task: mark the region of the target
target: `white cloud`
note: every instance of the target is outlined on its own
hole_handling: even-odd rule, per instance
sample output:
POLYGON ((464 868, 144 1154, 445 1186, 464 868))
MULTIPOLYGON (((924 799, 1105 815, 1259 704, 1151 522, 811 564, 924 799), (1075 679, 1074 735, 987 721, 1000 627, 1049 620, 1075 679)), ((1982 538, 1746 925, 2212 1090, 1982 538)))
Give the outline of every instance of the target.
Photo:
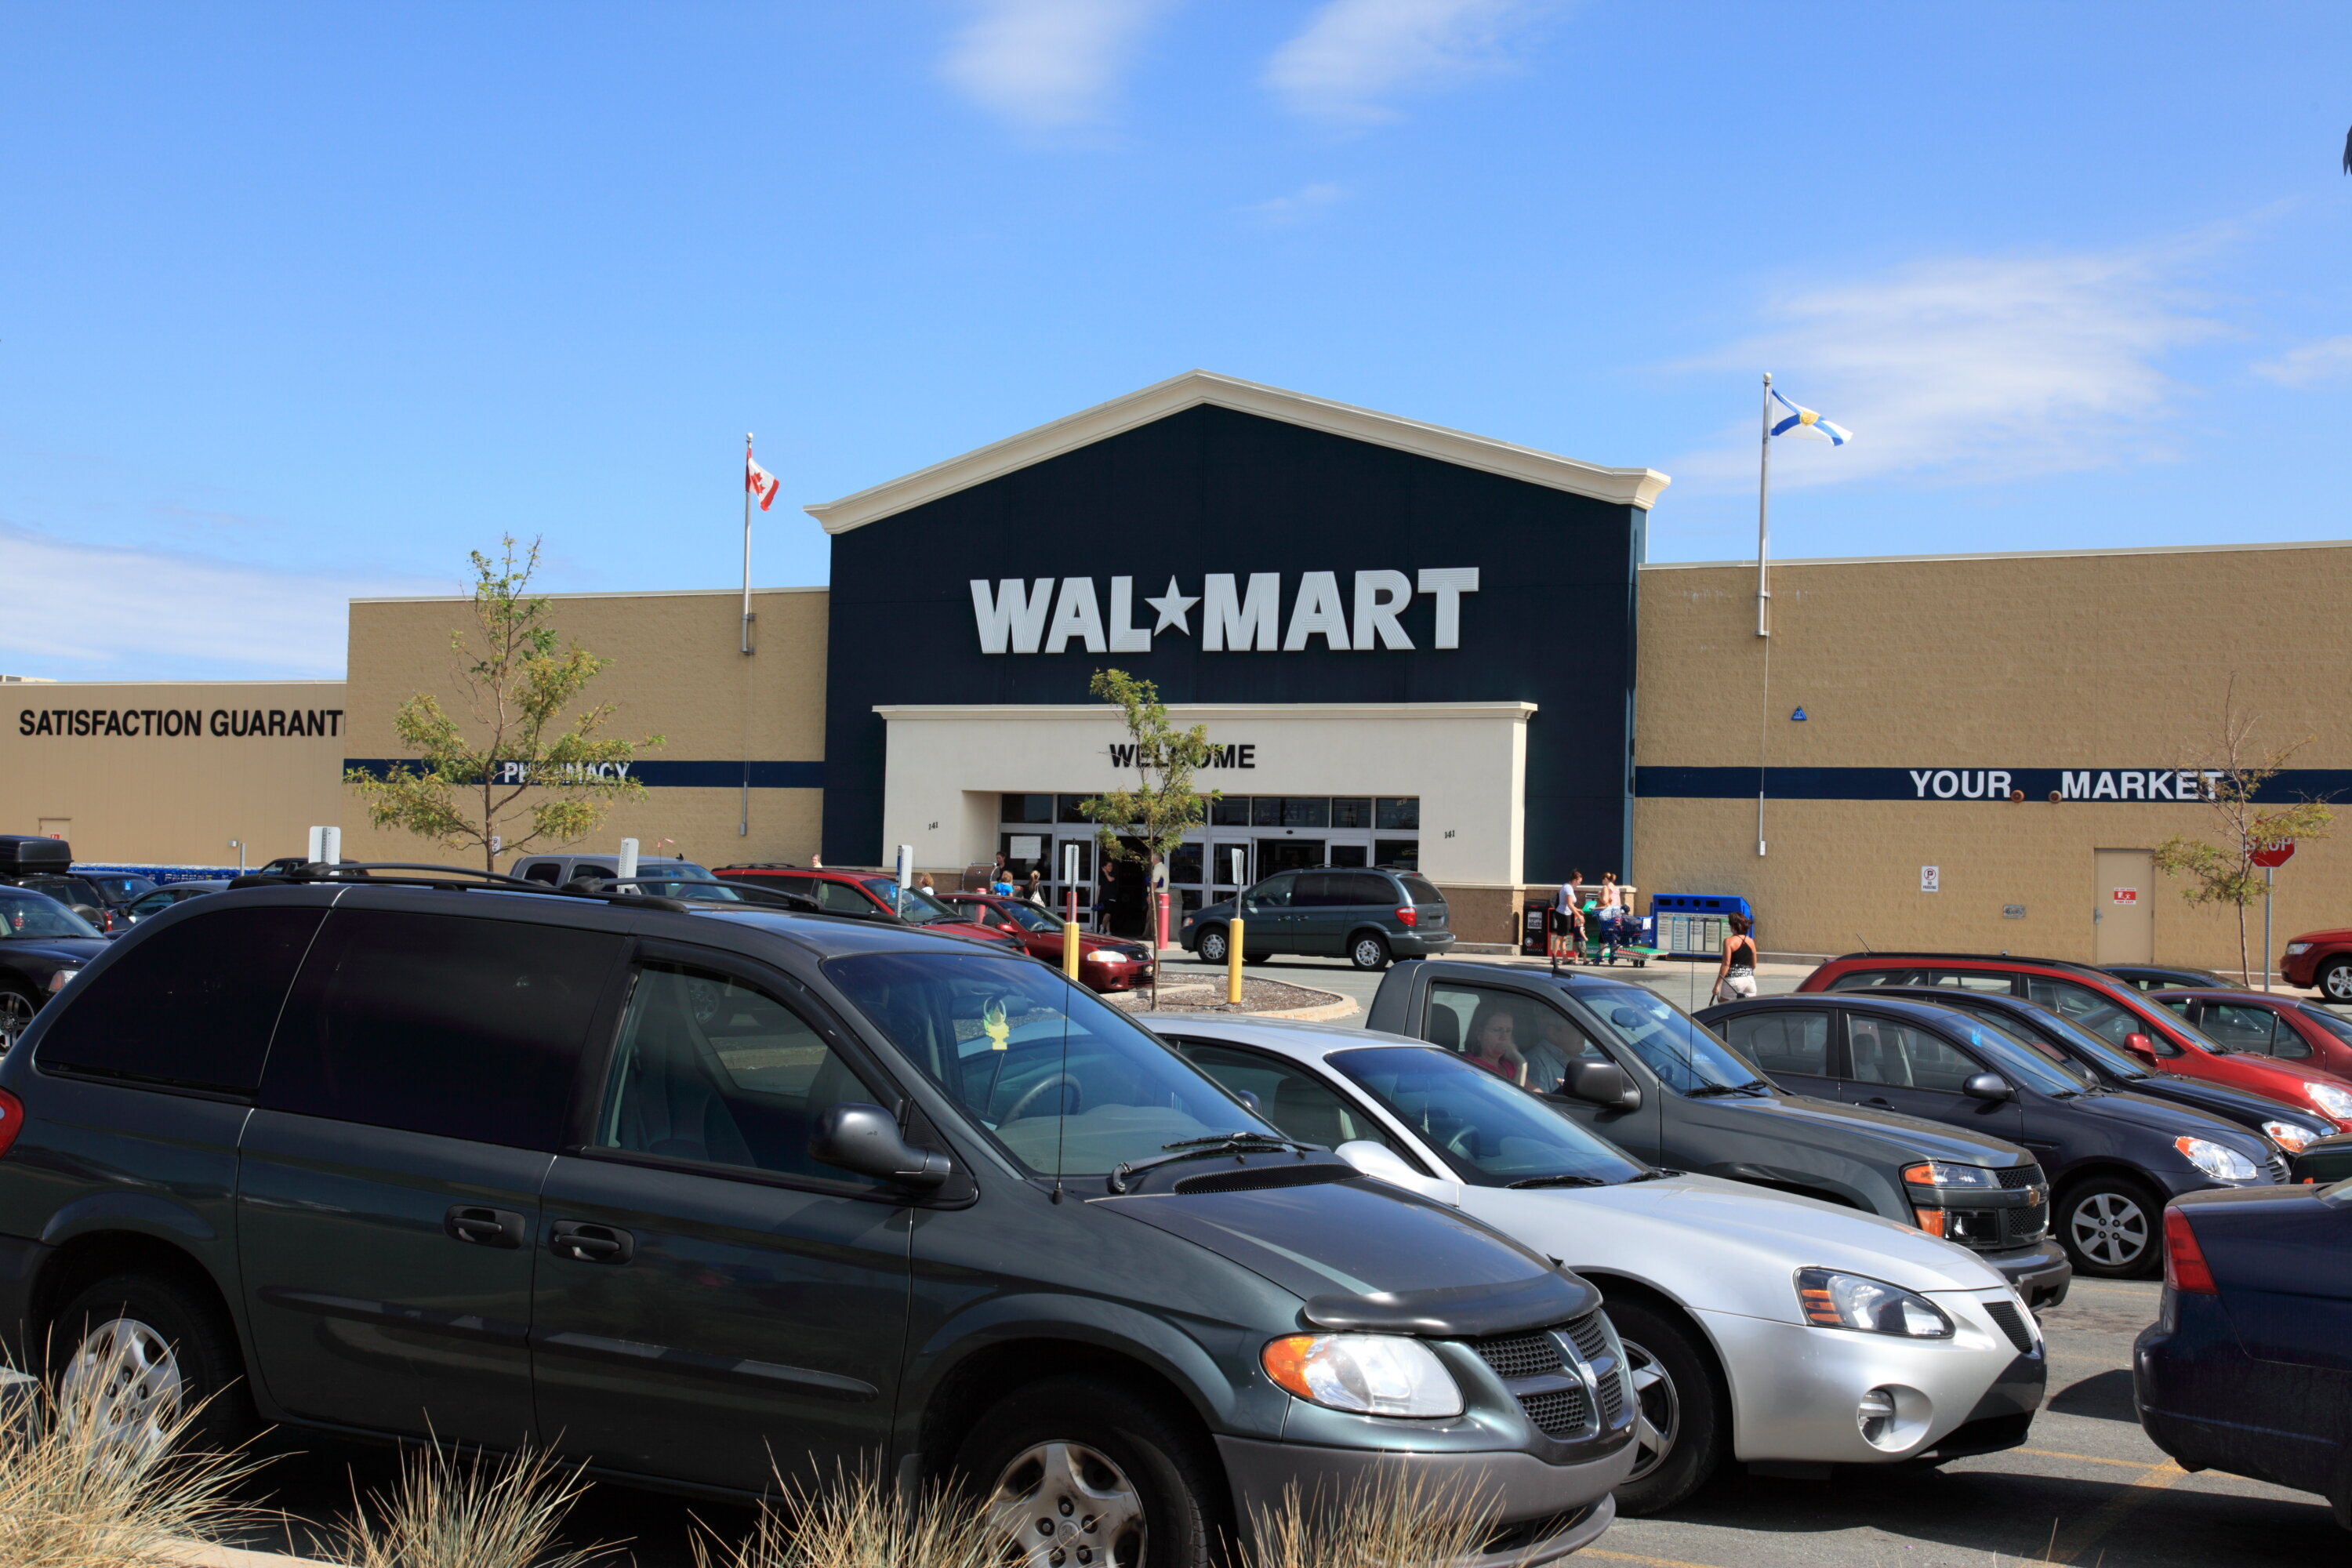
POLYGON ((1298 112, 1338 121, 1371 121, 1393 116, 1380 100, 1397 92, 1444 88, 1511 65, 1507 47, 1513 37, 1549 6, 1539 0, 1327 0, 1301 32, 1278 48, 1269 60, 1263 80, 1298 112))
POLYGON ((1313 183, 1291 194, 1250 205, 1244 210, 1269 226, 1285 226, 1298 223, 1317 210, 1329 206, 1339 201, 1343 194, 1340 185, 1329 183, 1313 183))
POLYGON ((2299 388, 2312 386, 2352 375, 2352 333, 2304 344, 2282 355, 2252 364, 2253 373, 2283 384, 2299 388))
POLYGON ((315 678, 341 676, 346 658, 346 601, 352 596, 463 592, 449 581, 282 572, 198 556, 86 544, 0 522, 0 581, 9 584, 8 613, 0 618, 0 650, 13 674, 50 675, 69 672, 81 679, 172 678, 174 668, 222 669, 254 677, 315 678))
MULTIPOLYGON (((2137 252, 2027 258, 1957 258, 1911 264, 1879 277, 1806 289, 1772 303, 1770 329, 1681 368, 1772 373, 1783 394, 1855 431, 1849 447, 1776 441, 1774 483, 1815 484, 1900 474, 1961 481, 1999 480, 2168 455, 2179 387, 2158 364, 2172 350, 2221 333, 2224 327, 2167 278, 2165 256, 2137 252)), ((1748 423, 1717 447, 1686 457, 1675 471, 1700 481, 1754 476, 1757 426, 1748 423)))
POLYGON ((945 78, 984 109, 1028 129, 1043 130, 1085 123, 1102 117, 1149 25, 1167 7, 1168 0, 976 0, 974 20, 958 35, 940 68, 945 78))

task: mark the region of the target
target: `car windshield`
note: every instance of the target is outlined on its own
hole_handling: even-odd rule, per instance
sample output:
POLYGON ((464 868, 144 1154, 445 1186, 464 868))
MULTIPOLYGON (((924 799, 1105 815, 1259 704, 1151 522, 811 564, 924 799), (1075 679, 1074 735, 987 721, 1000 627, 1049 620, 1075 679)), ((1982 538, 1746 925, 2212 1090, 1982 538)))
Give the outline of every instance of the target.
POLYGON ((1042 909, 1023 900, 1014 899, 999 905, 984 906, 997 910, 1026 929, 1034 931, 1059 931, 1062 922, 1042 909))
POLYGON ((961 921, 970 917, 912 886, 902 889, 891 879, 876 877, 860 879, 864 888, 887 907, 896 911, 909 923, 920 925, 937 923, 942 921, 961 921))
POLYGON ((146 878, 130 875, 93 876, 87 879, 117 901, 128 901, 156 890, 156 884, 146 878))
POLYGON ((2076 1059, 2089 1061, 2114 1078, 2127 1081, 2139 1081, 2154 1076, 2149 1070, 2110 1045, 2105 1038, 2036 1004, 2024 1004, 2035 1009, 2030 1021, 1989 1010, 1983 1016, 1998 1021, 2005 1032, 2049 1059, 2056 1060, 2061 1066, 2077 1070, 2076 1059), (2035 1037, 2046 1036, 2053 1043, 2046 1046, 2035 1037))
POLYGON ((1757 1094, 1771 1092, 1760 1070, 1687 1014, 1656 993, 1631 984, 1580 984, 1569 994, 1600 1020, 1616 1040, 1633 1051, 1664 1084, 1681 1095, 1704 1094, 1752 1088, 1757 1094))
POLYGON ((0 936, 12 939, 100 938, 100 933, 69 909, 51 898, 18 889, 0 889, 0 936))
POLYGON ((824 971, 864 1014, 1031 1173, 1041 1175, 1105 1175, 1118 1165, 1155 1158, 1173 1144, 1237 1133, 1281 1136, 1143 1027, 1047 967, 988 953, 902 952, 845 956, 826 962, 824 971))
POLYGON ((2298 1006, 2299 1015, 2327 1031, 2337 1038, 2352 1043, 2352 1023, 2321 1007, 2309 1004, 2303 1004, 2298 1006))
POLYGON ((1340 1050, 1328 1058, 1331 1065, 1414 1131, 1467 1183, 1485 1186, 1616 1184, 1642 1173, 1646 1167, 1548 1104, 1447 1050, 1425 1046, 1340 1050))
POLYGON ((2071 1065, 2055 1065, 2021 1038, 1999 1026, 1992 1019, 1963 1011, 1962 1035, 1968 1044, 1984 1054, 1996 1070, 2048 1096, 2071 1096, 2090 1086, 2088 1074, 2071 1065))

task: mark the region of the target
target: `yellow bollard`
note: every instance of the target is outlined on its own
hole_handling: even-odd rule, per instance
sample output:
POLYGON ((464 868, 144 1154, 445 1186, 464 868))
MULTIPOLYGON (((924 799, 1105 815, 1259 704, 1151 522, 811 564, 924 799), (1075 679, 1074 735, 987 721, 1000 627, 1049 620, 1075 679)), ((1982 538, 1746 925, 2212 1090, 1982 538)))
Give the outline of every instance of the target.
POLYGON ((1065 945, 1063 965, 1066 975, 1075 982, 1079 978, 1082 947, 1079 925, 1075 921, 1065 921, 1063 931, 1065 945))
POLYGON ((1244 921, 1236 919, 1230 924, 1227 984, 1227 1003, 1237 1007, 1243 1002, 1243 961, 1244 921))

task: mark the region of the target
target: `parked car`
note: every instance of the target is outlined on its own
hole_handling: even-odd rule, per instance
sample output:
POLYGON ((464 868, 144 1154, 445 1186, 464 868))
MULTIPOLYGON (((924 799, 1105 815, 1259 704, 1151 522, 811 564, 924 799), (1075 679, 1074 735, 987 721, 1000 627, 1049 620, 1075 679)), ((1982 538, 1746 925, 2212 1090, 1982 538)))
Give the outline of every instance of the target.
POLYGON ((2173 1012, 2097 970, 2062 960, 1958 953, 1854 953, 1824 963, 1801 983, 1798 991, 1849 990, 1896 985, 1940 985, 2002 992, 2042 1003, 2156 1069, 2239 1088, 2326 1117, 2336 1131, 2352 1131, 2352 1084, 2293 1064, 2225 1048, 2173 1012))
POLYGON ((2006 1139, 1902 1114, 1783 1092, 1751 1061, 1654 991, 1598 973, 1549 971, 1543 965, 1433 961, 1401 967, 1384 976, 1366 1019, 1368 1028, 1413 1037, 1464 1053, 1552 1100, 1586 1126, 1644 1161, 1813 1197, 1932 1231, 1980 1255, 2035 1309, 2063 1300, 2073 1272, 2063 1249, 2048 1235, 2048 1180, 2030 1153, 2006 1139))
POLYGON ((127 917, 120 920, 99 890, 83 878, 68 874, 32 873, 5 879, 8 885, 40 894, 65 905, 81 919, 103 933, 129 927, 127 917))
POLYGON ((2284 1181, 2287 1164, 2269 1139, 2195 1110, 2098 1086, 2092 1078, 2049 1060, 1990 1017, 1874 990, 1753 998, 1704 1009, 1696 1016, 1785 1089, 1964 1127, 2017 1142, 2039 1161, 2053 1190, 2053 1228, 2078 1274, 2117 1279, 2153 1275, 2161 1255, 2160 1212, 2168 1197, 2219 1186, 2273 1185, 2284 1181))
POLYGON ((80 968, 106 950, 108 939, 69 908, 45 895, 13 886, 0 885, 0 1052, 9 1051, 47 1002, 80 968))
MULTIPOLYGON (((607 881, 619 877, 619 856, 611 854, 580 854, 576 855, 537 855, 520 857, 509 865, 509 876, 560 887, 583 878, 607 881)), ((652 877, 666 874, 708 881, 715 879, 713 873, 701 865, 684 858, 669 857, 641 857, 635 865, 638 877, 652 877)))
POLYGON ((130 922, 133 924, 190 899, 226 890, 229 886, 228 879, 191 879, 155 888, 132 901, 123 911, 130 922))
POLYGON ((2252 1053, 2352 1082, 2352 1021, 2317 1004, 2287 994, 2222 989, 2168 989, 2149 993, 2149 999, 2182 1016, 2204 1036, 2233 1051, 2252 1053))
POLYGON ((2352 1529, 2352 1185, 2198 1194, 2178 1200, 2165 1210, 2168 1259, 2160 1314, 2135 1341, 2134 1389, 2139 1420, 2150 1439, 2185 1468, 2220 1470, 2327 1497, 2340 1524, 2352 1529))
POLYGON ((156 889, 158 884, 148 877, 129 873, 103 871, 78 867, 73 874, 97 891, 109 910, 126 910, 140 898, 156 889))
POLYGON ((0 1318, 16 1352, 56 1343, 68 1384, 108 1372, 101 1347, 128 1347, 164 1396, 109 1412, 136 1436, 198 1401, 207 1446, 266 1421, 551 1453, 656 1484, 751 1494, 868 1462, 915 1483, 968 1475, 1009 1530, 1042 1525, 1073 1559, 1197 1568, 1293 1485, 1312 1498, 1410 1453, 1414 1474, 1501 1500, 1490 1562, 1548 1562, 1598 1536, 1635 1455, 1624 1355, 1591 1286, 1502 1236, 1284 1137, 1128 1017, 1042 965, 908 927, 509 884, 377 868, 367 881, 290 879, 190 901, 110 944, 0 1066, 0 1318), (1558 1370, 1535 1373, 1501 1353, 1535 1337, 1573 1348, 1558 1370), (1620 1402, 1567 1415, 1577 1395, 1611 1387, 1620 1402))
POLYGON ((592 884, 599 890, 623 894, 635 894, 689 902, 705 902, 753 907, 805 914, 822 913, 814 900, 780 889, 726 882, 714 879, 656 875, 650 877, 595 879, 592 884))
POLYGON ((1207 905, 1184 916, 1179 933, 1180 944, 1209 963, 1228 963, 1231 924, 1238 917, 1244 921, 1244 961, 1291 954, 1347 957, 1357 970, 1379 971, 1394 960, 1442 955, 1454 944, 1445 900, 1435 886, 1414 871, 1328 867, 1278 873, 1259 881, 1233 898, 1207 905))
POLYGON ((878 872, 767 865, 747 865, 719 868, 716 875, 724 881, 783 890, 814 900, 823 912, 853 918, 919 926, 940 935, 957 937, 996 949, 1026 951, 1019 934, 977 921, 917 888, 899 888, 893 877, 878 872))
POLYGON ((2294 1154, 2291 1163, 2290 1182, 2294 1184, 2325 1185, 2352 1178, 2352 1134, 2338 1134, 2312 1143, 2294 1154))
POLYGON ((2142 992, 2176 988, 2238 990, 2245 987, 2232 985, 2221 976, 2210 972, 2175 966, 2126 964, 2104 966, 2101 972, 2142 992))
MULTIPOLYGON (((1026 900, 998 895, 958 892, 941 895, 941 901, 964 914, 975 923, 1014 934, 1030 955, 1058 968, 1065 961, 1064 922, 1049 911, 1026 900)), ((1145 943, 1099 933, 1080 932, 1080 980, 1092 990, 1102 993, 1129 990, 1150 983, 1156 968, 1151 947, 1145 943)))
POLYGON ((1726 1459, 1785 1466, 1934 1462, 2022 1444, 2043 1390, 2047 1364, 2035 1324, 2012 1289, 1974 1254, 1896 1222, 1715 1177, 1660 1170, 1456 1054, 1397 1036, 1251 1017, 1147 1014, 1142 1020, 1230 1090, 1254 1097, 1286 1135, 1333 1148, 1359 1170, 1469 1214, 1564 1264, 1601 1289, 1633 1372, 1640 1458, 1616 1499, 1626 1513, 1655 1513, 1690 1497, 1726 1459))
POLYGON ((2267 1098, 2205 1079, 2156 1071, 2050 1008, 2019 996, 1946 986, 1884 987, 1870 993, 1927 1001, 1988 1017, 2011 1035, 2053 1061, 2086 1075, 2097 1084, 2203 1111, 2260 1134, 2290 1153, 2333 1133, 2333 1123, 2315 1110, 2295 1109, 2267 1098))
POLYGON ((2316 989, 2329 1002, 2352 1004, 2352 927, 2326 929, 2299 934, 2286 942, 2280 958, 2280 972, 2286 984, 2299 988, 2316 989))

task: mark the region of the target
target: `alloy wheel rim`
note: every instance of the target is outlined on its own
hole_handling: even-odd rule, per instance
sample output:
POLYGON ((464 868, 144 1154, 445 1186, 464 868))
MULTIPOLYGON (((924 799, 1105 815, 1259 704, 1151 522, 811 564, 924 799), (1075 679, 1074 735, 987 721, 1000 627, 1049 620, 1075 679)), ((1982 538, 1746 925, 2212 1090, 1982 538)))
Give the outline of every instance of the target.
POLYGON ((1146 1543, 1146 1518, 1140 1496, 1117 1466, 1097 1449, 1069 1440, 1053 1439, 1030 1446, 1006 1465, 987 1504, 991 1538, 996 1544, 995 1562, 1004 1568, 1140 1568, 1146 1543))
POLYGON ((2324 981, 2324 987, 2330 998, 2338 1001, 2352 1002, 2352 965, 2339 964, 2328 970, 2324 981))
POLYGON ((28 1026, 34 1015, 35 1007, 29 1000, 15 991, 0 991, 0 1051, 12 1047, 28 1026))
POLYGON ((1366 938, 1359 942, 1357 948, 1357 961, 1360 967, 1370 968, 1378 966, 1381 954, 1381 947, 1373 939, 1366 938))
POLYGON ((180 1421, 187 1390, 186 1379, 173 1346, 160 1331, 134 1318, 119 1317, 91 1327, 83 1336, 61 1378, 58 1401, 66 1422, 93 1424, 99 1447, 121 1452, 134 1462, 152 1458, 167 1447, 180 1421))
POLYGON ((1679 1426, 1679 1395, 1670 1373, 1660 1360, 1636 1341, 1622 1339, 1622 1343, 1634 1390, 1636 1409, 1635 1432, 1637 1459, 1627 1478, 1629 1483, 1645 1479, 1665 1462, 1675 1449, 1679 1426))
POLYGON ((2149 1239, 2149 1225, 2145 1210, 2131 1199, 2115 1192, 2097 1192, 2086 1195, 2074 1205, 2069 1223, 2075 1246, 2086 1257, 2104 1267, 2121 1268, 2136 1262, 2146 1251, 2149 1239))

